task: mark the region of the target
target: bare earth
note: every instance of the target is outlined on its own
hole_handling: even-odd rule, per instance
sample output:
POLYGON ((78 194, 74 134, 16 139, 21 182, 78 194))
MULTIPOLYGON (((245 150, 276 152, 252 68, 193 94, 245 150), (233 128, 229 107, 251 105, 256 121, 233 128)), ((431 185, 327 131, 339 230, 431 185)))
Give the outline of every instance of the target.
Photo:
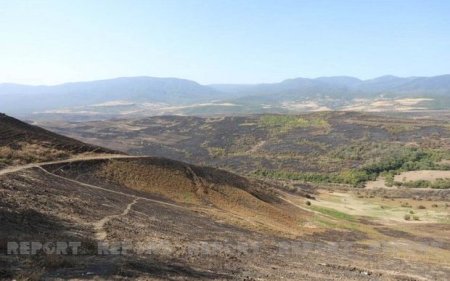
MULTIPOLYGON (((423 201, 412 200, 408 190, 397 196, 396 191, 342 190, 338 192, 325 189, 316 190, 311 200, 299 195, 279 192, 277 196, 282 200, 277 202, 275 197, 265 197, 266 203, 259 203, 253 199, 247 202, 248 193, 238 192, 240 200, 226 206, 213 194, 220 184, 216 182, 214 187, 208 182, 219 177, 210 178, 195 166, 186 171, 194 187, 207 188, 202 191, 187 187, 184 202, 155 194, 150 187, 139 187, 137 170, 150 171, 156 168, 147 158, 103 156, 87 160, 73 159, 8 168, 0 176, 0 195, 2 218, 7 218, 0 231, 0 237, 8 242, 20 239, 36 241, 76 241, 83 237, 83 245, 93 245, 97 242, 131 241, 133 245, 131 253, 123 256, 101 256, 89 251, 81 256, 62 256, 56 261, 44 255, 35 261, 20 257, 0 256, 0 273, 22 279, 33 274, 41 279, 73 278, 84 280, 94 276, 98 280, 123 279, 162 280, 445 280, 450 274, 450 242, 449 213, 445 205, 449 200, 448 191, 431 191, 442 197, 423 201), (102 178, 95 172, 103 167, 125 167, 132 164, 133 170, 126 170, 136 182, 131 187, 112 179, 121 171, 116 168, 102 178), (273 207, 298 217, 297 225, 287 225, 282 229, 270 216, 282 221, 273 207), (401 218, 412 210, 421 217, 419 221, 405 221, 401 218), (257 218, 262 206, 271 210, 263 217, 257 218), (193 193, 210 202, 205 204, 192 198, 193 193), (251 204, 255 210, 246 210, 244 204, 251 204), (40 224, 15 223, 32 220, 40 224), (145 252, 150 244, 151 254, 145 252), (403 207, 406 201, 412 207, 403 207), (214 204, 223 206, 219 211, 214 204), (424 205, 426 209, 418 209, 419 205, 424 205)), ((182 172, 167 166, 174 178, 182 172)), ((230 186, 220 192, 230 192, 234 188, 230 186)), ((163 174, 161 179, 152 178, 151 181, 167 179, 163 174)), ((252 191, 262 198, 267 195, 252 191)), ((158 168, 155 175, 165 172, 158 168)), ((164 187, 164 181, 156 186, 164 187)))
POLYGON ((450 171, 430 170, 422 170, 418 171, 412 171, 404 172, 400 174, 395 176, 394 180, 400 182, 415 181, 419 180, 434 181, 438 179, 450 179, 450 171))

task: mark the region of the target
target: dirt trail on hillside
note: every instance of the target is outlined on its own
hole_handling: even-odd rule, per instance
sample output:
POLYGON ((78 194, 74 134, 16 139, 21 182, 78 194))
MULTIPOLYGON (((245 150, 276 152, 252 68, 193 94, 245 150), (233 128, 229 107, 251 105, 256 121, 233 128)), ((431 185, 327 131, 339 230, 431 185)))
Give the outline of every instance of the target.
POLYGON ((95 234, 97 240, 102 240, 106 239, 107 235, 107 233, 104 227, 107 223, 113 219, 118 218, 125 216, 130 212, 133 205, 136 204, 139 199, 140 198, 135 198, 132 202, 128 204, 122 213, 117 215, 112 215, 106 216, 100 220, 94 223, 93 222, 94 229, 96 233, 95 234))
POLYGON ((263 141, 262 141, 255 145, 249 150, 248 149, 247 153, 254 153, 258 151, 266 142, 265 140, 263 141))
POLYGON ((0 171, 0 176, 3 175, 20 171, 33 168, 36 168, 48 165, 59 164, 73 163, 74 162, 94 160, 103 160, 116 159, 139 158, 143 158, 139 156, 117 155, 98 155, 96 156, 88 156, 76 157, 68 159, 52 161, 47 162, 33 163, 22 165, 17 166, 7 167, 1 170, 0 171))
POLYGON ((133 198, 140 199, 150 202, 157 203, 173 207, 180 208, 188 209, 188 208, 174 204, 166 202, 148 198, 125 193, 123 192, 113 190, 94 185, 89 184, 78 181, 54 174, 50 172, 39 166, 36 167, 40 169, 44 172, 52 176, 81 185, 87 187, 101 190, 113 193, 122 195, 133 198))

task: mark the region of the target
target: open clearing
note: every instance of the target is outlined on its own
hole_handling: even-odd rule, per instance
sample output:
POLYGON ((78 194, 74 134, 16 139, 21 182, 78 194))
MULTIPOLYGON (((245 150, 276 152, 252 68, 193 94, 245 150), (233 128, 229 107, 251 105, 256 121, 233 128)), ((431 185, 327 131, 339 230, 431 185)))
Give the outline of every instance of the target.
MULTIPOLYGON (((418 171, 411 171, 403 172, 398 175, 394 176, 394 181, 403 183, 413 181, 417 181, 421 180, 433 182, 439 179, 450 179, 450 170, 420 170, 418 171)), ((394 189, 398 188, 394 186, 388 187, 385 183, 385 178, 381 177, 374 181, 369 181, 365 183, 365 188, 370 189, 377 189, 381 188, 388 189, 394 189)))
POLYGON ((403 99, 378 99, 372 100, 356 99, 353 104, 348 105, 343 108, 343 110, 352 111, 382 112, 383 111, 404 111, 423 110, 427 108, 418 105, 424 102, 431 101, 434 99, 422 98, 405 98, 403 99))
POLYGON ((411 220, 411 222, 419 223, 436 223, 448 219, 449 211, 444 202, 436 202, 438 207, 432 208, 430 204, 422 203, 407 199, 397 200, 389 200, 382 198, 365 198, 354 193, 334 192, 330 193, 325 190, 321 191, 317 201, 312 203, 316 206, 334 210, 353 216, 358 216, 372 218, 379 222, 387 223, 398 222, 405 222, 404 216, 412 212, 420 219, 416 221, 411 220), (422 209, 419 206, 429 205, 429 208, 422 209))
POLYGON ((434 181, 438 179, 450 179, 450 171, 432 170, 422 170, 418 171, 412 171, 404 172, 400 174, 395 176, 394 180, 400 182, 416 181, 419 180, 434 181))
POLYGON ((386 188, 392 188, 394 187, 390 187, 386 186, 385 181, 386 180, 382 177, 381 177, 374 181, 370 181, 366 182, 365 187, 365 188, 369 189, 386 188))

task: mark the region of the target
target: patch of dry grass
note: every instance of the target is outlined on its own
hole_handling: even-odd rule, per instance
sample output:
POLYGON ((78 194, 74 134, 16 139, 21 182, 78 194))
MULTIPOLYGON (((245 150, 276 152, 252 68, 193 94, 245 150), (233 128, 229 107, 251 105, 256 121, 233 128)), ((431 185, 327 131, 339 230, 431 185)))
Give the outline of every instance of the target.
POLYGON ((266 202, 245 190, 236 186, 231 182, 227 184, 212 183, 205 179, 196 175, 190 167, 186 165, 184 169, 164 167, 156 165, 145 165, 137 162, 115 161, 108 161, 96 174, 101 177, 116 182, 129 188, 161 196, 180 203, 187 204, 206 212, 217 219, 233 224, 250 228, 254 230, 269 231, 287 235, 298 235, 301 231, 299 222, 303 215, 287 209, 282 204, 271 202, 266 202))
POLYGON ((39 144, 35 143, 28 143, 23 142, 16 144, 16 148, 5 146, 0 147, 0 161, 8 165, 17 165, 35 162, 41 162, 50 161, 58 159, 68 158, 71 155, 68 152, 39 144))

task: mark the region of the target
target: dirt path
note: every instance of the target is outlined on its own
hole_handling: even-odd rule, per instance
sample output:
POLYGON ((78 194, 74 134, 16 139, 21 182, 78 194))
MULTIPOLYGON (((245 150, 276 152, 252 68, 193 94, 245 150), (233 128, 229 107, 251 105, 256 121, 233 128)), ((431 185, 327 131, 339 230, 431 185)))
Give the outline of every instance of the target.
POLYGON ((33 163, 17 166, 8 167, 1 170, 0 171, 0 176, 11 173, 33 168, 37 168, 42 167, 47 165, 60 164, 72 163, 75 162, 93 160, 100 160, 119 159, 140 158, 144 158, 140 156, 118 155, 102 155, 100 156, 90 156, 78 157, 62 160, 53 161, 47 162, 33 163))
POLYGON ((151 199, 130 194, 125 193, 123 192, 112 190, 98 186, 85 183, 75 180, 60 176, 52 173, 46 170, 40 166, 35 167, 40 169, 47 174, 61 179, 75 183, 83 186, 100 190, 113 193, 118 194, 137 199, 139 199, 154 203, 156 203, 166 205, 172 207, 187 209, 186 207, 181 206, 174 204, 166 202, 153 199, 151 199))
POLYGON ((250 150, 247 151, 247 153, 254 153, 258 151, 266 142, 265 140, 263 141, 262 141, 253 146, 250 150))
POLYGON ((128 204, 122 213, 117 215, 112 215, 106 216, 100 220, 94 223, 93 222, 94 229, 96 233, 95 234, 97 240, 102 240, 106 239, 107 235, 107 233, 104 227, 107 223, 113 219, 122 217, 128 215, 128 214, 131 210, 132 206, 137 203, 137 201, 141 198, 135 198, 132 202, 128 204))
POLYGON ((278 191, 284 196, 277 197, 284 201, 304 211, 306 211, 310 213, 318 214, 322 214, 321 213, 314 210, 309 209, 288 199, 290 196, 289 194, 283 191, 278 191))

